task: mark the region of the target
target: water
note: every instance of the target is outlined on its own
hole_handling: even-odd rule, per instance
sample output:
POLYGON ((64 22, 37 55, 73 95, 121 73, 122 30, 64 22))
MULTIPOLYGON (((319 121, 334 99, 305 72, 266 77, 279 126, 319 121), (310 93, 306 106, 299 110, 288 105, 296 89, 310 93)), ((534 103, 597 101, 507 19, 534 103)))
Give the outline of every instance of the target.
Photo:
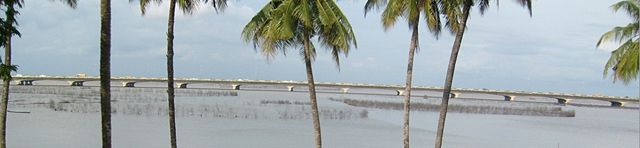
MULTIPOLYGON (((293 92, 280 90, 280 86, 261 86, 254 90, 178 89, 176 101, 177 110, 178 142, 181 147, 257 147, 290 148, 309 147, 313 145, 313 132, 310 117, 308 93, 297 90, 293 92)), ((473 147, 502 148, 523 147, 527 148, 552 147, 575 147, 594 148, 609 147, 634 148, 639 147, 640 132, 639 109, 626 109, 606 107, 572 106, 562 106, 551 103, 511 102, 492 100, 462 99, 453 99, 450 104, 459 105, 469 105, 555 107, 575 111, 576 117, 543 117, 503 115, 448 113, 444 147, 473 147)), ((8 119, 8 146, 13 147, 100 147, 99 100, 97 87, 41 86, 16 86, 12 88, 10 110, 32 112, 28 114, 20 113, 10 113, 8 119)), ((398 102, 402 102, 402 96, 328 93, 318 93, 318 101, 322 118, 323 138, 325 147, 348 147, 379 148, 398 147, 402 146, 401 137, 402 111, 359 107, 354 107, 331 99, 347 99, 398 102)), ((113 87, 113 141, 115 147, 167 147, 169 143, 166 110, 166 94, 164 88, 131 88, 113 87)), ((413 111, 411 118, 411 146, 432 147, 437 123, 438 112, 413 111)), ((425 99, 421 97, 415 97, 412 102, 438 104, 440 99, 425 99)), ((328 92, 338 89, 326 88, 321 91, 328 92)))

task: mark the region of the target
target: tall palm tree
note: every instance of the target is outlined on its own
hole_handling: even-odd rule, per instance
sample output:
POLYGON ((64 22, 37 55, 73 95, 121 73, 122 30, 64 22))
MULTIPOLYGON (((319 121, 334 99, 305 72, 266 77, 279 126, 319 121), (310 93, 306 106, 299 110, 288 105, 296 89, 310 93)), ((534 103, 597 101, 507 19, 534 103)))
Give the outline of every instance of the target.
POLYGON ((368 11, 380 8, 386 5, 381 17, 382 24, 386 31, 390 27, 394 26, 398 18, 406 18, 408 24, 412 32, 412 34, 409 49, 408 63, 407 67, 405 87, 403 95, 404 95, 403 140, 404 148, 409 148, 409 129, 410 107, 410 101, 412 82, 414 55, 419 46, 419 34, 418 27, 419 29, 420 15, 425 16, 425 21, 430 33, 436 38, 437 38, 441 31, 440 12, 438 5, 438 0, 389 0, 391 1, 383 0, 368 0, 365 5, 365 16, 368 11))
MULTIPOLYGON (((490 4, 490 0, 452 0, 450 1, 443 1, 442 5, 443 13, 448 21, 458 25, 456 34, 454 42, 452 49, 447 72, 440 109, 440 113, 435 144, 435 148, 440 148, 442 145, 445 122, 448 104, 450 97, 453 78, 457 58, 462 41, 471 8, 474 6, 478 6, 482 15, 486 11, 490 4)), ((526 7, 529 11, 529 15, 532 16, 531 9, 531 0, 514 0, 522 6, 526 7)), ((496 0, 496 4, 498 1, 496 0)))
MULTIPOLYGON (((0 6, 2 6, 5 13, 3 16, 7 18, 2 19, 1 24, 0 34, 2 39, 0 39, 1 43, 0 45, 4 46, 5 50, 4 61, 0 68, 0 73, 3 80, 2 93, 2 99, 0 102, 0 148, 6 148, 6 129, 7 111, 9 95, 9 90, 11 78, 11 71, 17 71, 17 66, 11 64, 12 38, 15 35, 21 36, 19 32, 16 27, 18 24, 16 18, 19 13, 16 8, 22 8, 24 1, 22 0, 0 0, 0 6)), ((61 0, 66 3, 73 8, 77 5, 75 0, 61 0)))
POLYGON ((110 82, 111 74, 110 67, 111 69, 110 60, 111 38, 111 0, 101 0, 101 24, 100 47, 100 87, 101 113, 102 135, 102 148, 111 148, 111 99, 110 82))
MULTIPOLYGON (((173 148, 177 148, 176 124, 175 121, 175 105, 174 100, 175 96, 173 56, 174 56, 173 42, 174 38, 174 33, 175 11, 176 3, 178 4, 180 9, 186 14, 191 14, 193 12, 200 2, 208 3, 209 2, 214 9, 219 10, 223 10, 226 6, 226 0, 169 0, 169 6, 167 40, 167 84, 168 88, 167 93, 168 93, 169 123, 171 147, 173 148)), ((140 0, 140 6, 143 16, 146 12, 146 7, 153 1, 159 3, 163 0, 140 0)))
POLYGON ((316 48, 311 39, 317 37, 319 43, 324 47, 331 51, 333 58, 339 67, 339 58, 340 54, 348 54, 352 45, 357 46, 354 34, 346 16, 342 12, 334 0, 271 0, 253 17, 243 30, 242 35, 243 39, 247 42, 253 42, 254 48, 260 48, 263 55, 270 57, 274 56, 279 52, 284 52, 289 48, 298 48, 306 66, 307 80, 311 105, 316 147, 322 148, 320 122, 317 103, 315 86, 313 77, 312 62, 315 58, 316 52, 316 48))
MULTIPOLYGON (((23 0, 4 0, 2 4, 3 4, 6 19, 4 21, 2 25, 3 29, 3 35, 2 35, 4 43, 3 44, 5 51, 4 60, 3 65, 11 65, 11 39, 13 35, 20 35, 19 31, 15 28, 17 27, 16 16, 19 14, 15 7, 22 8, 23 0)), ((10 77, 3 79, 3 86, 2 99, 0 103, 0 148, 6 148, 6 129, 7 111, 9 95, 10 77)), ((10 70, 9 73, 10 76, 10 70)))
POLYGON ((640 2, 636 0, 623 0, 612 5, 611 8, 615 11, 624 11, 631 17, 633 21, 625 26, 618 26, 607 32, 602 35, 596 46, 600 46, 606 42, 613 42, 622 43, 618 48, 611 52, 611 55, 604 68, 604 77, 608 75, 609 70, 613 71, 614 82, 617 80, 621 80, 626 84, 633 80, 637 79, 639 75, 639 50, 640 48, 639 43, 640 27, 639 23, 640 11, 640 2))

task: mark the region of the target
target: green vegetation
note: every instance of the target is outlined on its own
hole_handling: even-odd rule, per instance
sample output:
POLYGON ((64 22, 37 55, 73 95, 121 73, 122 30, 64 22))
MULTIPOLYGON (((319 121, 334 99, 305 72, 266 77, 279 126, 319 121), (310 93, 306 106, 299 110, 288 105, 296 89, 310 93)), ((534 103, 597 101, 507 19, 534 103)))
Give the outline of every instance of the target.
MULTIPOLYGON (((178 4, 179 9, 183 11, 186 14, 192 14, 192 13, 200 3, 206 3, 210 2, 212 7, 216 10, 224 10, 227 4, 226 3, 227 0, 203 0, 205 1, 197 0, 169 0, 168 28, 167 35, 167 85, 169 117, 169 125, 171 144, 171 148, 177 148, 177 139, 175 117, 175 95, 174 72, 174 47, 173 49, 174 41, 174 34, 175 14, 176 4, 178 4)), ((158 3, 162 3, 162 0, 140 0, 140 6, 143 16, 146 12, 146 8, 151 1, 154 1, 158 3)))
POLYGON ((368 11, 382 7, 386 5, 386 6, 381 16, 381 21, 385 30, 395 25, 395 24, 399 18, 406 18, 408 24, 412 32, 412 34, 409 49, 408 62, 406 74, 405 90, 404 91, 404 106, 403 129, 403 144, 404 148, 409 148, 409 132, 410 104, 413 70, 414 56, 416 51, 419 47, 419 28, 420 16, 425 16, 425 20, 431 34, 437 38, 440 33, 441 28, 439 4, 440 1, 436 0, 393 0, 389 1, 383 0, 368 0, 365 6, 365 16, 368 11))
POLYGON ((610 70, 613 72, 612 76, 615 82, 616 80, 620 80, 627 84, 632 81, 637 79, 639 75, 640 42, 639 41, 640 27, 639 23, 640 19, 640 3, 636 0, 623 0, 612 5, 611 8, 615 11, 624 11, 630 16, 633 22, 630 23, 625 26, 618 26, 603 34, 595 46, 600 46, 606 42, 612 42, 621 43, 621 45, 611 52, 611 55, 604 68, 604 76, 607 77, 610 70))
MULTIPOLYGON (((370 11, 381 9, 381 23, 385 30, 395 26, 398 20, 405 19, 411 32, 405 82, 402 103, 355 100, 351 99, 332 99, 352 106, 384 109, 403 110, 403 147, 409 148, 410 110, 422 111, 440 111, 435 144, 436 148, 442 147, 447 112, 518 115, 574 117, 576 112, 564 111, 559 107, 527 107, 521 108, 472 105, 449 105, 456 63, 471 10, 477 7, 483 15, 494 0, 367 0, 364 7, 365 15, 370 11), (412 84, 414 57, 419 48, 419 24, 423 19, 426 24, 427 32, 437 39, 443 28, 455 35, 447 70, 441 104, 411 103, 410 97, 412 84)), ((269 59, 293 49, 301 55, 305 65, 310 102, 304 102, 281 100, 263 100, 244 104, 248 106, 268 108, 274 105, 296 107, 277 110, 277 118, 286 120, 311 118, 313 122, 315 147, 322 148, 321 119, 344 119, 367 118, 369 113, 365 110, 354 110, 335 108, 319 110, 318 106, 312 64, 316 57, 316 43, 329 51, 338 68, 340 68, 340 56, 348 54, 352 47, 357 47, 355 35, 347 18, 334 0, 271 0, 258 11, 245 26, 241 34, 244 41, 250 43, 269 59)), ((100 96, 94 96, 98 90, 89 90, 78 96, 72 96, 73 100, 50 100, 28 105, 41 105, 56 111, 83 112, 101 112, 101 120, 102 148, 111 148, 111 112, 135 115, 154 114, 152 115, 169 115, 169 124, 171 147, 177 148, 175 92, 187 93, 193 96, 238 96, 236 91, 227 92, 191 90, 175 90, 174 75, 174 28, 176 7, 186 14, 192 14, 199 5, 204 4, 211 5, 216 12, 222 12, 227 6, 227 0, 169 0, 167 35, 167 100, 168 104, 166 108, 151 105, 158 96, 132 97, 122 93, 116 93, 132 100, 112 106, 111 70, 111 0, 100 0, 100 7, 100 96), (100 109, 94 106, 98 102, 90 102, 100 97, 100 109)), ((601 46, 606 42, 614 42, 622 44, 613 51, 604 68, 604 76, 607 77, 612 70, 614 82, 619 80, 627 84, 639 77, 640 36, 640 2, 636 0, 624 0, 610 6, 615 11, 625 11, 634 21, 624 26, 618 26, 602 35, 596 46, 601 46)), ((0 106, 0 148, 6 148, 6 131, 7 109, 11 72, 17 70, 17 66, 11 64, 11 40, 14 35, 21 36, 17 28, 17 10, 23 6, 24 0, 0 0, 0 8, 5 14, 0 17, 0 47, 5 47, 4 60, 0 65, 0 78, 3 82, 0 106)), ((186 108, 178 108, 182 116, 259 119, 264 113, 248 108, 239 111, 232 108, 217 105, 186 108)), ((139 0, 140 9, 144 16, 150 3, 161 3, 163 0, 139 0)), ((532 0, 514 0, 521 6, 526 8, 531 16, 532 0)), ((78 0, 60 0, 74 9, 78 0)))
MULTIPOLYGON (((453 45, 449 62, 448 67, 446 78, 444 86, 443 96, 440 109, 440 113, 435 144, 435 147, 438 148, 442 147, 442 143, 444 134, 444 129, 445 123, 448 104, 450 97, 456 63, 465 30, 467 26, 466 25, 470 14, 470 10, 475 6, 479 7, 480 11, 482 15, 486 11, 490 4, 491 0, 454 0, 450 1, 446 1, 442 4, 443 6, 443 11, 447 18, 449 22, 453 25, 459 25, 458 27, 454 27, 456 31, 455 39, 453 45)), ((529 11, 529 15, 531 15, 531 0, 514 0, 522 6, 526 7, 529 11)), ((497 3, 498 1, 494 1, 497 3)))
POLYGON ((339 54, 348 54, 352 45, 356 45, 355 36, 347 19, 333 0, 271 0, 255 15, 245 27, 242 32, 242 36, 246 42, 253 42, 254 48, 260 48, 263 55, 270 57, 274 56, 279 52, 285 52, 287 49, 294 48, 300 49, 300 53, 303 57, 306 68, 307 77, 315 135, 316 148, 322 148, 320 121, 317 104, 316 93, 313 75, 312 62, 315 58, 316 54, 316 48, 311 39, 316 37, 319 43, 331 51, 333 58, 339 67, 339 54))
MULTIPOLYGON (((12 38, 14 35, 21 36, 21 35, 17 28, 18 24, 16 17, 20 14, 17 9, 22 8, 24 1, 22 0, 2 0, 0 3, 1 10, 4 10, 4 15, 0 17, 0 47, 4 47, 5 50, 4 55, 4 60, 0 66, 0 77, 3 81, 1 98, 0 105, 0 148, 6 148, 6 131, 7 109, 9 97, 9 90, 11 78, 11 71, 17 71, 17 65, 12 65, 11 60, 12 42, 12 38)), ((76 6, 76 0, 60 0, 73 8, 77 7, 76 6)))

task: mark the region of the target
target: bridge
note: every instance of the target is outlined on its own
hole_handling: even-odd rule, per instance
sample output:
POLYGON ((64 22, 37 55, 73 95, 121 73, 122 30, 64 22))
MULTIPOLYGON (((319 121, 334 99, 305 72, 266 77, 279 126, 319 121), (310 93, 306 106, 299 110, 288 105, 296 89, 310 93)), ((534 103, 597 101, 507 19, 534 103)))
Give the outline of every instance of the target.
MULTIPOLYGON (((490 94, 503 96, 505 101, 514 101, 517 96, 548 97, 556 99, 558 104, 566 104, 573 100, 582 99, 605 101, 609 102, 611 106, 618 107, 622 107, 626 103, 640 103, 639 99, 635 98, 614 96, 592 95, 543 92, 531 92, 503 90, 481 89, 459 88, 452 88, 451 98, 455 98, 459 96, 463 93, 471 93, 490 94)), ((288 91, 293 91, 295 87, 304 86, 308 85, 306 81, 269 80, 256 80, 238 79, 234 80, 226 79, 209 79, 187 78, 178 78, 174 80, 177 88, 187 88, 189 84, 205 83, 222 84, 229 84, 229 89, 240 90, 242 85, 277 85, 286 86, 288 91)), ((13 77, 15 85, 34 85, 33 81, 42 81, 46 80, 53 81, 67 81, 70 86, 83 86, 84 82, 95 81, 100 81, 99 77, 86 76, 82 75, 72 76, 47 76, 43 75, 37 76, 29 76, 17 75, 13 77)), ((395 90, 397 95, 404 95, 404 86, 400 85, 369 84, 349 83, 315 82, 315 85, 319 87, 334 87, 341 88, 342 93, 349 93, 349 89, 354 88, 361 88, 384 89, 395 90)), ((123 87, 135 87, 135 84, 141 82, 158 82, 162 83, 167 81, 167 78, 126 77, 112 77, 111 81, 117 81, 121 82, 123 87)), ((414 86, 411 90, 436 91, 443 91, 443 87, 436 87, 414 86)))

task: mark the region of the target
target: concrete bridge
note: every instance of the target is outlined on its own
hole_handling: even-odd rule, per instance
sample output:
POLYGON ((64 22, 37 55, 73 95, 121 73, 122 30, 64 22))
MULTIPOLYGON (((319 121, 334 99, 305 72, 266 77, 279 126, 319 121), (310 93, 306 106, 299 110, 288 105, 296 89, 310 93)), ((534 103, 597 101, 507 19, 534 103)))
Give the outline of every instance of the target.
MULTIPOLYGON (((533 92, 517 91, 503 90, 481 89, 457 88, 452 88, 451 98, 459 97, 462 93, 473 93, 490 94, 503 96, 505 101, 512 101, 516 100, 516 96, 521 96, 544 97, 556 99, 558 104, 566 104, 574 100, 582 99, 606 101, 612 106, 617 107, 622 107, 625 103, 640 102, 638 98, 634 98, 613 96, 591 95, 542 92, 533 92)), ((286 86, 288 91, 294 91, 295 87, 304 86, 308 86, 306 81, 267 80, 255 80, 239 79, 235 80, 221 79, 209 79, 187 78, 178 78, 174 80, 177 88, 187 88, 189 84, 205 83, 222 84, 226 84, 231 85, 229 89, 240 90, 242 85, 254 85, 258 84, 269 85, 277 85, 286 86)), ((70 86, 83 86, 84 82, 93 81, 99 81, 99 77, 83 76, 26 76, 18 75, 13 77, 14 83, 18 85, 34 85, 33 82, 46 80, 59 81, 67 81, 70 86)), ((369 84, 347 83, 316 82, 316 86, 323 87, 334 87, 341 88, 341 93, 349 93, 350 88, 363 88, 384 89, 395 90, 397 95, 404 95, 404 86, 400 85, 369 84)), ((141 82, 157 82, 164 83, 168 79, 164 78, 128 77, 112 77, 111 82, 117 81, 121 82, 123 87, 135 87, 135 84, 141 82)), ((435 91, 443 91, 443 87, 433 87, 415 86, 412 90, 435 91)))

